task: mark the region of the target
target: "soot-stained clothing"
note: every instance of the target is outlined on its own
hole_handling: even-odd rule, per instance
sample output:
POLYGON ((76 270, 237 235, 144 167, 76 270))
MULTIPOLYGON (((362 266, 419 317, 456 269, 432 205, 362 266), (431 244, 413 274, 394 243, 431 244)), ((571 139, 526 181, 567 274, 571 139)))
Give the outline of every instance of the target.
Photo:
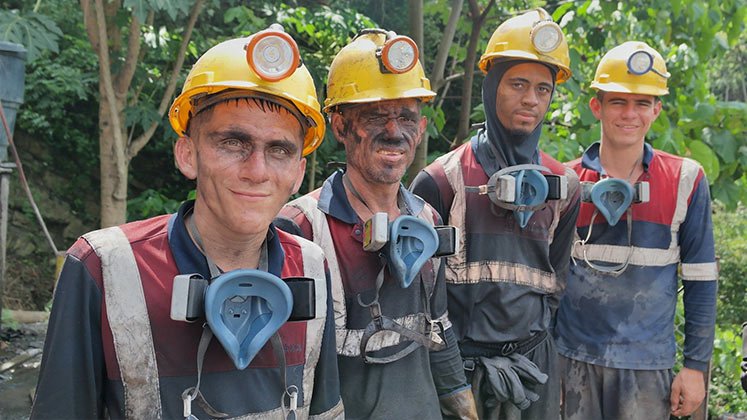
MULTIPOLYGON (((69 250, 57 286, 31 418, 125 418, 125 399, 120 368, 107 314, 101 260, 85 238, 80 238, 69 250)), ((177 214, 161 216, 120 226, 134 254, 141 281, 151 328, 163 418, 183 418, 182 392, 197 382, 197 353, 204 319, 194 323, 175 321, 170 318, 172 282, 177 274, 199 273, 205 278, 211 278, 205 256, 195 247, 184 224, 184 214, 192 209, 194 202, 182 205, 177 214)), ((287 366, 288 384, 298 385, 301 417, 333 418, 342 414, 333 330, 331 296, 326 283, 326 320, 287 322, 280 329, 287 366)), ((215 337, 205 354, 200 390, 213 407, 232 416, 273 412, 279 409, 282 391, 281 370, 270 343, 266 344, 245 370, 238 370, 215 337)), ((268 271, 281 278, 303 276, 305 262, 300 245, 303 240, 270 226, 267 238, 268 271)), ((208 418, 198 404, 192 404, 193 413, 199 418, 208 418)))
MULTIPOLYGON (((359 350, 363 331, 372 319, 370 310, 359 303, 358 296, 368 303, 374 295, 376 278, 384 264, 378 253, 363 251, 363 224, 348 201, 342 181, 343 172, 336 172, 326 180, 321 188, 288 204, 280 213, 280 217, 299 234, 321 245, 330 264, 335 311, 335 323, 340 380, 347 418, 388 419, 393 418, 406 419, 441 418, 438 396, 468 388, 455 339, 447 317, 446 296, 443 268, 438 259, 429 260, 408 288, 401 288, 387 270, 379 294, 382 312, 386 316, 413 330, 422 332, 428 318, 441 322, 445 328, 446 349, 432 352, 422 346, 400 360, 385 364, 366 364, 359 350)), ((390 332, 380 332, 372 337, 367 347, 371 355, 382 357, 394 354, 411 343, 398 334, 390 332)), ((418 216, 436 225, 439 217, 422 200, 400 186, 399 198, 403 214, 418 216)))
MULTIPOLYGON (((447 258, 446 276, 449 313, 464 358, 499 355, 504 344, 528 342, 545 333, 550 326, 565 284, 579 198, 577 175, 547 155, 539 151, 537 163, 547 167, 553 174, 566 176, 568 180, 568 195, 567 199, 547 201, 547 206, 534 212, 525 228, 521 228, 511 211, 495 206, 487 196, 465 192, 465 186, 486 185, 489 177, 479 159, 478 143, 485 132, 481 131, 472 140, 438 159, 418 174, 411 187, 412 191, 422 197, 437 210, 445 222, 460 229, 462 237, 462 250, 454 256, 447 258)), ((530 406, 534 417, 557 414, 558 376, 554 375, 546 385, 539 387, 540 400, 530 406)), ((528 356, 544 372, 556 372, 555 357, 544 357, 554 352, 550 336, 548 347, 540 351, 526 350, 528 356)), ((478 395, 481 391, 473 382, 473 391, 478 395)))
MULTIPOLYGON (((705 372, 712 353, 716 311, 717 273, 711 217, 711 204, 707 180, 701 167, 696 162, 659 151, 646 144, 643 157, 644 172, 638 181, 648 181, 650 190, 650 202, 632 204, 632 231, 630 265, 617 277, 594 271, 583 260, 584 247, 588 259, 597 264, 618 264, 624 261, 630 249, 628 245, 627 221, 624 216, 613 228, 600 214, 595 218, 591 237, 586 245, 577 244, 572 252, 577 264, 572 265, 567 288, 559 310, 555 331, 559 353, 571 359, 613 368, 648 370, 672 369, 675 361, 674 317, 680 277, 684 292, 683 300, 685 312, 684 366, 705 372)), ((588 148, 582 158, 568 164, 579 174, 581 181, 595 182, 605 175, 599 159, 599 142, 588 148)), ((586 238, 594 211, 593 203, 582 203, 577 225, 578 237, 586 238)))

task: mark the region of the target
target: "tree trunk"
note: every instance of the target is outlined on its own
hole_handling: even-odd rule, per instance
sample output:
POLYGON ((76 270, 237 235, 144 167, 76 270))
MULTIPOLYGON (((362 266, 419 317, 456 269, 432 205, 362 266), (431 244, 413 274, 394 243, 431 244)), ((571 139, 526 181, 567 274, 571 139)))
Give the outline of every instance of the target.
MULTIPOLYGON (((494 0, 491 0, 481 13, 476 0, 470 0, 470 18, 472 22, 471 31, 466 58, 464 64, 465 71, 462 89, 461 107, 460 111, 458 129, 453 144, 457 145, 468 136, 470 127, 470 119, 472 99, 472 86, 477 58, 477 48, 481 30, 486 16, 494 4, 494 0)), ((485 110, 486 113, 492 110, 485 110)))
MULTIPOLYGON (((413 39, 417 44, 420 51, 420 58, 421 64, 424 64, 423 33, 423 0, 409 0, 409 19, 410 33, 413 39)), ((425 167, 427 162, 428 142, 428 134, 424 131, 420 144, 417 146, 413 162, 408 169, 406 176, 409 181, 412 181, 419 171, 425 167)))
MULTIPOLYGON (((101 95, 99 110, 99 138, 100 172, 101 180, 100 184, 101 222, 102 228, 126 223, 128 163, 125 156, 116 152, 115 145, 116 138, 126 139, 125 133, 116 134, 111 123, 112 119, 110 108, 106 95, 101 95)), ((123 104, 116 104, 115 108, 121 113, 123 109, 123 104)))

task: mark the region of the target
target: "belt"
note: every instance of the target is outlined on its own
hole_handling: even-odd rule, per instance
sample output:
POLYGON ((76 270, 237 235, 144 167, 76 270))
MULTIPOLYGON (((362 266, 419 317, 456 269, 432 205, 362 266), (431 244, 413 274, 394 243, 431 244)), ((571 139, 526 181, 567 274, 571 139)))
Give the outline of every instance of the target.
POLYGON ((470 342, 460 343, 461 354, 465 358, 486 357, 503 356, 508 356, 515 353, 525 354, 532 350, 543 341, 544 341, 548 334, 547 331, 541 331, 524 340, 509 342, 482 343, 470 342))

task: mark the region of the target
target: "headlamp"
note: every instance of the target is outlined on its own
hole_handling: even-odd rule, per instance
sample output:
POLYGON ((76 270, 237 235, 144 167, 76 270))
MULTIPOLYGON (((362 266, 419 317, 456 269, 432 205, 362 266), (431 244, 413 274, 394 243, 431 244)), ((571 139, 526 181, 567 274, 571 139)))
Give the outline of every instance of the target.
POLYGON ((549 53, 557 49, 560 45, 563 39, 563 35, 559 26, 555 23, 551 21, 540 21, 532 29, 530 36, 534 48, 538 51, 545 54, 549 53))
POLYGON ((417 45, 411 38, 404 36, 396 36, 386 41, 379 54, 385 68, 392 73, 397 74, 404 73, 412 69, 417 63, 419 56, 417 45))
POLYGON ((294 72, 299 65, 300 61, 300 56, 297 44, 290 35, 284 32, 282 27, 277 24, 272 24, 269 29, 259 32, 254 35, 246 47, 246 59, 251 69, 262 79, 267 81, 274 82, 287 78, 294 72))
POLYGON ((651 71, 660 76, 666 79, 668 76, 661 73, 654 68, 654 56, 647 51, 639 50, 630 55, 627 61, 627 68, 630 73, 636 75, 643 75, 651 71))

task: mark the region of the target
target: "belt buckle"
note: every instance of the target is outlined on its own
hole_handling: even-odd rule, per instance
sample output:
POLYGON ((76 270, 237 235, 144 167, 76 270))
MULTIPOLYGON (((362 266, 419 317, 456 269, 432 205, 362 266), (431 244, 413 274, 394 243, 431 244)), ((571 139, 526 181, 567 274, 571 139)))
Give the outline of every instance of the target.
POLYGON ((516 350, 518 346, 517 346, 516 342, 507 342, 509 343, 504 343, 501 348, 500 351, 501 356, 508 356, 514 353, 516 350))
POLYGON ((463 366, 465 371, 469 371, 471 372, 475 370, 476 364, 475 360, 473 359, 464 359, 463 362, 463 366))

